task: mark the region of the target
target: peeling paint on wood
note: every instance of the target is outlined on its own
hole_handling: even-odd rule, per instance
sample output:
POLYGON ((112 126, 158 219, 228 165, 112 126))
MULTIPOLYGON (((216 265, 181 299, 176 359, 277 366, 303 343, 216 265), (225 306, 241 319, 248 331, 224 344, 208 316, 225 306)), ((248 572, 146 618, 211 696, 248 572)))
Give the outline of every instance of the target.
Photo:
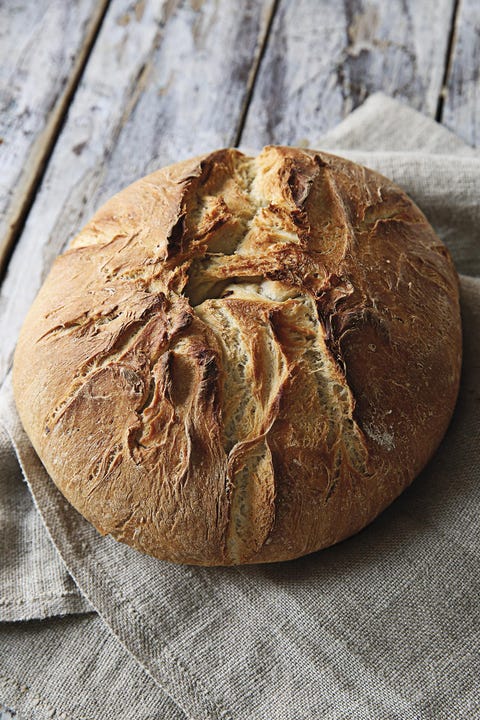
POLYGON ((476 0, 460 0, 454 37, 453 49, 443 109, 442 122, 463 139, 470 144, 476 146, 480 145, 480 2, 476 0))
POLYGON ((0 351, 0 381, 9 366, 19 327, 54 258, 104 200, 134 179, 167 163, 233 143, 248 90, 248 82, 262 46, 273 1, 219 2, 214 0, 146 2, 116 0, 110 6, 49 164, 48 169, 10 263, 0 299, 0 325, 2 336, 0 351))
POLYGON ((405 100, 411 105, 433 117, 441 88, 454 0, 440 0, 434 3, 420 3, 415 0, 364 0, 347 0, 343 3, 335 3, 328 0, 281 0, 272 28, 264 58, 257 80, 241 140, 246 146, 271 143, 308 145, 334 126, 371 93, 380 90, 405 100))
POLYGON ((84 0, 79 3, 42 1, 25 3, 20 0, 14 0, 3 7, 0 25, 0 160, 0 269, 6 256, 39 174, 46 159, 71 93, 105 7, 107 1, 84 0))

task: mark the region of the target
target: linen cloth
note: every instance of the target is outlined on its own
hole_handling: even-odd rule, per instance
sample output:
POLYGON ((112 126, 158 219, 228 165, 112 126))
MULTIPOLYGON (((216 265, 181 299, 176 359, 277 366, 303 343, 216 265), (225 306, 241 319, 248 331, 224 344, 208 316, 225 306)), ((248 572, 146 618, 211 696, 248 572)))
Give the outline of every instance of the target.
MULTIPOLYGON (((18 520, 26 538, 29 522, 42 551, 16 540, 19 558, 6 557, 19 576, 15 585, 9 579, 5 590, 18 600, 29 593, 50 592, 57 600, 39 608, 27 602, 17 618, 64 614, 63 618, 0 625, 0 699, 25 717, 43 718, 47 711, 74 718, 113 717, 112 701, 123 716, 238 720, 298 720, 360 718, 415 720, 471 719, 480 713, 480 655, 478 648, 480 629, 480 432, 480 279, 479 226, 480 156, 443 128, 391 99, 374 95, 333 132, 311 145, 343 154, 380 171, 400 184, 418 203, 450 249, 462 278, 461 286, 464 335, 464 362, 459 400, 449 431, 433 460, 411 487, 367 529, 337 546, 289 563, 235 568, 198 568, 172 565, 145 556, 98 534, 62 497, 44 471, 19 422, 8 380, 3 386, 0 400, 3 421, 15 448, 37 508, 58 551, 52 552, 25 495, 22 499, 26 521, 18 520), (26 638, 32 637, 50 665, 37 668, 26 638), (94 608, 97 614, 71 615, 74 601, 85 613, 94 608), (39 568, 33 582, 23 577, 29 567, 39 568), (40 703, 32 700, 42 687, 40 703), (142 715, 136 705, 143 696, 142 715)), ((20 483, 10 455, 4 469, 20 483)))
POLYGON ((0 571, 0 621, 9 621, 39 619, 55 615, 84 612, 93 610, 76 586, 46 532, 41 517, 34 507, 28 488, 22 481, 21 471, 10 441, 4 429, 0 424, 0 546, 1 550, 0 571))

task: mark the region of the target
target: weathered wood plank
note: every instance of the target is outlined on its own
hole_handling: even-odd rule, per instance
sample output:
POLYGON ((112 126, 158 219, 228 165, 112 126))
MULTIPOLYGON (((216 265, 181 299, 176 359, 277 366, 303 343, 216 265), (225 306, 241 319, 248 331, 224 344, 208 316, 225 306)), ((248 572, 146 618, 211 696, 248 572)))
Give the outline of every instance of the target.
POLYGON ((132 9, 130 0, 118 0, 110 6, 40 189, 10 263, 0 299, 0 381, 9 366, 18 331, 24 316, 54 258, 103 200, 139 176, 169 162, 232 143, 236 135, 249 85, 263 42, 273 4, 272 0, 237 3, 206 0, 147 2, 139 0, 132 9))
POLYGON ((0 272, 48 155, 65 111, 107 4, 109 0, 84 0, 75 3, 47 0, 30 1, 12 0, 0 8, 0 259, 0 272))
POLYGON ((457 15, 452 54, 445 92, 445 97, 441 121, 448 127, 471 145, 476 146, 480 145, 480 3, 476 0, 460 0, 457 15))
POLYGON ((280 0, 263 61, 258 76, 241 140, 247 146, 259 146, 270 143, 308 145, 334 126, 371 93, 380 90, 406 101, 412 106, 434 117, 441 87, 454 0, 439 0, 433 4, 412 0, 346 0, 343 4, 327 0, 280 0))

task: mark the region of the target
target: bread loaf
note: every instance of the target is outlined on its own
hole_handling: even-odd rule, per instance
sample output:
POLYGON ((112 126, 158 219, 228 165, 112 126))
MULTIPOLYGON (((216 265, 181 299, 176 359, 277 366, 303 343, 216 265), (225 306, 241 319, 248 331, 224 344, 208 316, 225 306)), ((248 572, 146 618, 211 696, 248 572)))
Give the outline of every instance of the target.
POLYGON ((14 359, 14 391, 22 422, 50 476, 72 505, 100 531, 158 558, 191 564, 222 565, 288 560, 327 547, 359 531, 397 497, 427 463, 447 428, 457 396, 461 359, 461 334, 457 278, 450 256, 419 209, 396 185, 374 172, 327 153, 268 146, 255 158, 230 148, 167 167, 134 183, 107 202, 54 264, 23 326, 14 359))

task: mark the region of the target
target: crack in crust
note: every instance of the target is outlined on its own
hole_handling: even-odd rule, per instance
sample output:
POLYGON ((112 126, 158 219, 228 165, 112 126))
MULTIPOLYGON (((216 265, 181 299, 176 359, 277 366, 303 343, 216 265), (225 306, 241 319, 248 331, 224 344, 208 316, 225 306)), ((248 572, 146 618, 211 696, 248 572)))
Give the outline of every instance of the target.
POLYGON ((259 551, 268 539, 275 522, 275 476, 268 435, 278 417, 282 396, 292 373, 311 374, 315 379, 320 407, 328 425, 326 443, 335 470, 327 485, 325 499, 330 499, 338 479, 340 465, 347 463, 359 472, 366 473, 367 455, 361 432, 353 419, 354 400, 343 374, 328 350, 325 331, 310 288, 302 280, 286 273, 286 260, 293 247, 304 262, 308 262, 310 230, 305 208, 314 181, 327 164, 316 155, 297 163, 280 155, 265 167, 259 159, 234 156, 224 182, 211 187, 207 177, 196 192, 196 206, 189 216, 196 222, 185 231, 194 239, 205 238, 204 254, 191 262, 184 292, 198 317, 213 330, 222 351, 223 384, 221 398, 224 445, 228 458, 227 484, 230 490, 230 514, 227 538, 227 557, 237 563, 259 551), (238 214, 238 202, 247 212, 238 214))
POLYGON ((227 564, 289 559, 334 543, 364 526, 408 484, 434 450, 447 424, 458 386, 460 345, 456 280, 449 256, 417 208, 397 187, 374 173, 328 154, 269 146, 255 159, 234 150, 223 150, 164 169, 138 182, 106 204, 56 263, 35 304, 17 350, 15 374, 16 394, 23 421, 46 467, 67 497, 97 528, 158 557, 199 564, 227 564), (431 377, 439 377, 445 405, 436 411, 431 377), (411 438, 427 423, 430 431, 422 442, 411 438))

